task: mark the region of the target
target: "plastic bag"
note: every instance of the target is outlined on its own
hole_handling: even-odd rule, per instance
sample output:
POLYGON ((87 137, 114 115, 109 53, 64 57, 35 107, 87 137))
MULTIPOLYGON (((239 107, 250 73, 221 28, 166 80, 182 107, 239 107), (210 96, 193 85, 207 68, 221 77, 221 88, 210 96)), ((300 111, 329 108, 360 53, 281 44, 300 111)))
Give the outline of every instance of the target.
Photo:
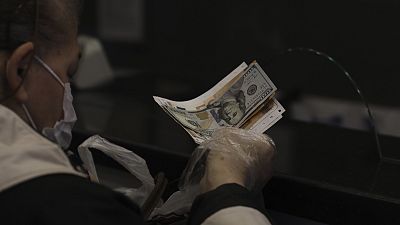
POLYGON ((90 179, 95 182, 100 183, 99 177, 97 172, 95 163, 90 149, 97 149, 113 159, 121 165, 139 180, 141 184, 139 188, 129 187, 124 187, 122 186, 114 189, 124 194, 141 207, 154 188, 154 180, 149 171, 145 160, 131 151, 117 145, 111 143, 105 139, 97 135, 96 135, 89 138, 81 144, 78 148, 79 155, 84 164, 85 169, 88 171, 90 179))
POLYGON ((198 188, 200 188, 198 186, 194 186, 192 187, 183 189, 173 193, 161 207, 155 209, 151 215, 150 218, 155 219, 161 217, 166 217, 170 215, 181 216, 187 216, 187 215, 190 211, 193 202, 200 192, 198 188))
MULTIPOLYGON (((166 218, 172 215, 185 215, 189 212, 195 198, 202 193, 206 191, 211 190, 213 185, 216 186, 227 182, 226 178, 238 177, 239 179, 243 179, 243 185, 250 190, 255 191, 260 190, 268 180, 271 174, 271 163, 275 150, 275 146, 271 138, 266 135, 256 133, 246 130, 235 128, 221 128, 215 132, 210 140, 203 143, 195 149, 181 177, 179 190, 171 195, 166 202, 159 207, 154 209, 150 217, 153 221, 159 218, 166 218)), ((123 187, 119 188, 130 198, 135 202, 142 206, 154 188, 154 180, 149 171, 145 160, 128 150, 119 146, 115 145, 97 135, 88 139, 78 147, 79 154, 87 170, 92 181, 100 182, 90 148, 98 149, 119 163, 138 179, 142 184, 139 188, 123 187)))

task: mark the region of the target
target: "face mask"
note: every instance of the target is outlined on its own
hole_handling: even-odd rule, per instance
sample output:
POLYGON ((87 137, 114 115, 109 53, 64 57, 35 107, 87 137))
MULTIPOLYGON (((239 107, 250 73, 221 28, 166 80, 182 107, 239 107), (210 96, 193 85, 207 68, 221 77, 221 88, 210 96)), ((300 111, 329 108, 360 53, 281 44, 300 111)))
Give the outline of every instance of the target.
MULTIPOLYGON (((42 130, 42 134, 51 141, 59 145, 61 148, 66 149, 68 148, 71 142, 72 138, 72 129, 77 119, 77 117, 72 103, 73 101, 73 97, 71 93, 70 83, 63 83, 59 76, 42 60, 37 56, 33 56, 54 78, 63 86, 64 90, 63 107, 64 117, 62 120, 56 122, 53 128, 45 128, 42 130)), ((33 127, 37 130, 37 127, 34 122, 26 106, 22 105, 25 112, 33 127)))

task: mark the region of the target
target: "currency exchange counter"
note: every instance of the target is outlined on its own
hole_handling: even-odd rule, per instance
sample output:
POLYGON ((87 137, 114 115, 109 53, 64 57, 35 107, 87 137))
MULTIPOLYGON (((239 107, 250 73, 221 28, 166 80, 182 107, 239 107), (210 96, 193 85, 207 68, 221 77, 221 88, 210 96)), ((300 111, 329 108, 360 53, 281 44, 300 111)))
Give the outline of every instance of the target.
MULTIPOLYGON (((383 154, 394 160, 378 160, 375 144, 372 133, 294 121, 286 117, 267 132, 275 140, 278 150, 274 167, 274 176, 264 189, 265 204, 268 209, 318 221, 328 224, 400 224, 400 166, 395 159, 400 159, 400 139, 381 135, 383 154)), ((138 95, 137 89, 126 93, 106 92, 76 92, 75 102, 79 120, 74 131, 73 146, 76 146, 92 134, 99 134, 113 142, 133 151, 141 156, 146 160, 153 175, 162 170, 170 181, 177 181, 195 145, 189 136, 152 101, 151 94, 152 90, 147 90, 149 95, 138 95)), ((176 187, 172 184, 166 194, 171 193, 176 187)), ((104 157, 101 163, 112 166, 104 157)))

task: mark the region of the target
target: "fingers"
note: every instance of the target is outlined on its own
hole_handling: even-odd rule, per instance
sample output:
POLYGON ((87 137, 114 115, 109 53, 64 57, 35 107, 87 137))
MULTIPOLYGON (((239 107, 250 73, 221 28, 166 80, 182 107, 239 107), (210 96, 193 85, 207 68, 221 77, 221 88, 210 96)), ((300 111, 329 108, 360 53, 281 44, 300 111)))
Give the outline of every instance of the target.
POLYGON ((202 143, 193 154, 184 174, 186 185, 200 184, 200 188, 203 193, 214 189, 221 185, 229 183, 236 183, 250 190, 261 190, 272 176, 272 162, 275 152, 275 146, 271 138, 262 134, 258 134, 248 131, 236 128, 224 128, 215 132, 211 140, 202 143))
POLYGON ((249 189, 251 189, 263 187, 270 178, 272 174, 272 160, 274 155, 275 149, 272 139, 265 135, 252 133, 253 132, 235 128, 223 128, 214 133, 213 139, 203 145, 210 149, 210 153, 207 160, 206 172, 208 184, 213 185, 231 181, 242 184, 249 189))

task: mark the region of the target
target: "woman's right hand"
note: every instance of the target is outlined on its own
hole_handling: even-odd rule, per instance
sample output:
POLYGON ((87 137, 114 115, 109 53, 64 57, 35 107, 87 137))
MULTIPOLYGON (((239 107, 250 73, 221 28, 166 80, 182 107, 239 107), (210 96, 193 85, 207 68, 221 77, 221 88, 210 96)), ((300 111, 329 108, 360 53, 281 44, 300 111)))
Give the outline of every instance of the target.
POLYGON ((201 193, 210 191, 224 184, 235 183, 243 186, 252 191, 257 191, 262 189, 272 176, 272 162, 275 152, 275 146, 271 138, 263 134, 257 134, 251 131, 235 128, 221 128, 214 133, 212 139, 201 144, 197 150, 209 151, 206 162, 204 175, 200 182, 201 193))

